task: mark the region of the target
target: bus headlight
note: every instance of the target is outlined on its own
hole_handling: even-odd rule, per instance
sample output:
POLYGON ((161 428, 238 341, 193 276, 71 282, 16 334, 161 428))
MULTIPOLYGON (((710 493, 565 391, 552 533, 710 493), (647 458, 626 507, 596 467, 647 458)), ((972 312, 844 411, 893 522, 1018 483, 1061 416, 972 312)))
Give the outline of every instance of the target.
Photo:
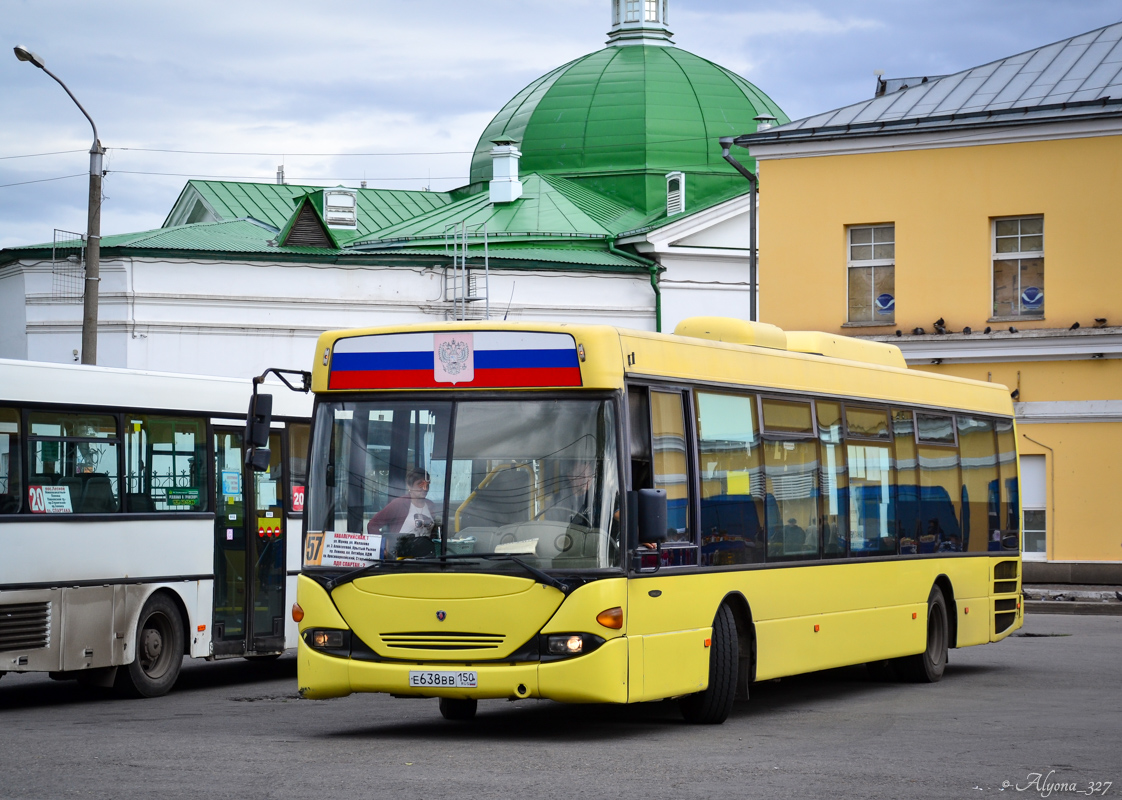
POLYGON ((558 636, 549 636, 547 646, 547 650, 550 655, 576 655, 582 653, 584 644, 583 639, 580 635, 562 635, 558 636))
POLYGON ((542 635, 540 655, 547 660, 585 655, 597 649, 606 641, 598 636, 586 633, 569 633, 567 634, 560 634, 542 635))
POLYGON ((312 629, 305 632, 304 637, 305 643, 311 647, 320 650, 340 650, 347 649, 349 645, 349 631, 328 629, 312 629))

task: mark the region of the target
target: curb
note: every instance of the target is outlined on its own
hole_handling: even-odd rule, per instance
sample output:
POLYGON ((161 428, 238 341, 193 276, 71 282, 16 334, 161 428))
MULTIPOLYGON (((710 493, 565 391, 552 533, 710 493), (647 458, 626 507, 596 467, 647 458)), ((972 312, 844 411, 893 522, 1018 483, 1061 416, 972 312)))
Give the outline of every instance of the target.
POLYGON ((1114 602, 1043 601, 1024 601, 1024 607, 1025 613, 1039 614, 1072 615, 1122 616, 1122 603, 1114 602))

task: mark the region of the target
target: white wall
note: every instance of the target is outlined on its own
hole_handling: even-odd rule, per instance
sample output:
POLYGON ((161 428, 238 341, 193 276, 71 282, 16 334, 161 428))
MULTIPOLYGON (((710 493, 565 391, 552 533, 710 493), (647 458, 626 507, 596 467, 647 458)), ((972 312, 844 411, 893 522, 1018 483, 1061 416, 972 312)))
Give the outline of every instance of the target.
MULTIPOLYGON (((103 260, 99 320, 98 364, 108 366, 243 377, 274 367, 309 369, 316 339, 323 330, 445 320, 454 311, 451 303, 443 300, 444 278, 442 269, 399 267, 141 259, 103 260)), ((646 274, 621 276, 575 272, 491 271, 491 319, 501 319, 509 306, 509 320, 571 321, 653 330, 654 296, 646 274)), ((82 304, 51 301, 49 261, 9 267, 8 284, 16 288, 3 300, 20 312, 0 316, 0 342, 12 342, 12 357, 70 363, 81 339, 82 304), (26 351, 15 352, 25 340, 26 351)), ((473 307, 482 316, 482 303, 473 307)))

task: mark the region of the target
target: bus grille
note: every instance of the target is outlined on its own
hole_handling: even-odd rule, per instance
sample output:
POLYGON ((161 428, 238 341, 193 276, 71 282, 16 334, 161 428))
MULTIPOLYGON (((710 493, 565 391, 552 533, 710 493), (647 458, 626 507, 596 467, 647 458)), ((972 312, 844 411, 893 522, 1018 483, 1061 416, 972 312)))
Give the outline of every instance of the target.
POLYGON ((430 650, 466 650, 497 649, 502 645, 505 638, 502 634, 434 632, 415 632, 411 633, 385 633, 380 635, 383 644, 388 648, 430 650))
POLYGON ((49 602, 20 604, 0 605, 0 651, 35 649, 48 647, 50 640, 51 607, 49 602))

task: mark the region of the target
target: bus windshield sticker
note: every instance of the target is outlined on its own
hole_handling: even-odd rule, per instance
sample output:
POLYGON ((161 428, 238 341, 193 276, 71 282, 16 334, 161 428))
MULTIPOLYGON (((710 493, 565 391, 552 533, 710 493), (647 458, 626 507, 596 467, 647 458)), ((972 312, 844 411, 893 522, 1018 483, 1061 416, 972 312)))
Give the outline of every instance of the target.
POLYGON ((571 334, 513 331, 477 331, 452 333, 423 332, 349 337, 337 341, 330 364, 329 390, 406 388, 417 389, 447 388, 449 384, 477 388, 565 387, 583 385, 575 340, 571 334))
POLYGON ((305 564, 311 566, 320 566, 354 568, 361 568, 370 565, 381 558, 382 541, 383 537, 379 534, 357 533, 328 531, 321 534, 317 532, 308 534, 305 549, 305 564))
POLYGON ((197 488, 171 488, 167 490, 167 505, 175 507, 197 507, 200 503, 200 490, 197 488))
POLYGON ((58 514, 63 513, 73 513, 70 491, 70 486, 29 486, 29 505, 32 513, 58 514))
POLYGON ((237 495, 241 493, 241 475, 239 471, 233 470, 223 470, 221 474, 222 484, 222 491, 224 495, 237 495))

